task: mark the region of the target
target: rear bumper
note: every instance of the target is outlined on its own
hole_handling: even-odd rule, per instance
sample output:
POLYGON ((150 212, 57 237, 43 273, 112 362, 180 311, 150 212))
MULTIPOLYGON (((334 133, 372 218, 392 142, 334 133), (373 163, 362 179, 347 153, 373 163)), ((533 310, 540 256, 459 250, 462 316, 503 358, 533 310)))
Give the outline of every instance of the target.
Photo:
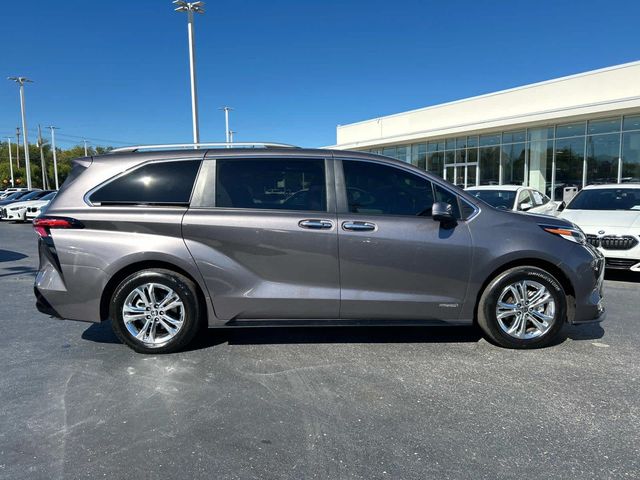
POLYGON ((39 238, 40 267, 35 279, 34 288, 36 299, 36 308, 41 312, 58 318, 90 322, 100 322, 100 294, 103 290, 106 283, 106 276, 103 271, 96 268, 74 265, 60 265, 55 249, 52 243, 39 238), (62 276, 64 271, 71 272, 70 275, 62 276))
POLYGON ((38 311, 42 313, 56 318, 63 319, 63 317, 57 312, 40 292, 37 287, 34 286, 34 294, 36 298, 36 307, 38 311))

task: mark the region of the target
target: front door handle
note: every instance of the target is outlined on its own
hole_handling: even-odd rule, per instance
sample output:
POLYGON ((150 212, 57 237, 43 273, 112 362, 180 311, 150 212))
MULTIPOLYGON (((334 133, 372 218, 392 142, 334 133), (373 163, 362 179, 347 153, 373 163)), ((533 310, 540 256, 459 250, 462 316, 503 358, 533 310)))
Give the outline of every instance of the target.
POLYGON ((344 230, 355 231, 372 231, 376 229, 376 225, 374 223, 368 222, 351 221, 343 222, 342 227, 344 230))
POLYGON ((329 220, 309 219, 305 219, 307 220, 302 220, 298 223, 299 227, 303 228, 312 229, 329 229, 333 227, 333 223, 329 220))

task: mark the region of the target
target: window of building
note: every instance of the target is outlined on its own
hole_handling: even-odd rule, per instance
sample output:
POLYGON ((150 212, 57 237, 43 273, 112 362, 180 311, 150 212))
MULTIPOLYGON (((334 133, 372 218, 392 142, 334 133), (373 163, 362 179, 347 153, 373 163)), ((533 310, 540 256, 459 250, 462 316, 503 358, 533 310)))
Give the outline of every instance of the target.
POLYGON ((630 130, 640 130, 640 115, 636 115, 638 116, 628 116, 624 117, 623 126, 623 130, 627 131, 630 130))
POLYGON ((427 147, 426 143, 421 143, 417 144, 413 144, 411 148, 412 154, 411 163, 419 168, 426 170, 427 168, 426 159, 427 151, 427 147))
POLYGON ((499 145, 501 142, 501 138, 500 134, 493 134, 491 135, 483 135, 479 137, 479 144, 482 148, 484 146, 488 146, 499 145))
POLYGON ((427 167, 428 171, 439 176, 443 176, 444 166, 444 152, 433 152, 427 154, 427 167))
POLYGON ((621 123, 621 117, 615 117, 606 119, 594 120, 588 122, 587 134, 598 134, 618 132, 620 131, 621 123))
POLYGON ((556 138, 562 138, 583 135, 585 135, 586 122, 575 122, 556 126, 556 138))
POLYGON ((503 132, 502 137, 502 143, 511 143, 526 142, 526 130, 521 130, 518 131, 503 132))
POLYGON ((620 136, 617 132, 613 134, 593 135, 587 137, 587 176, 586 183, 590 184, 617 183, 618 160, 620 149, 620 136))
POLYGON ((622 163, 621 182, 640 182, 640 131, 623 133, 622 150, 622 163))
POLYGON ((319 159, 234 159, 232 160, 216 160, 216 207, 255 209, 272 209, 314 211, 327 211, 324 161, 319 159))
POLYGON ((430 215, 430 210, 434 201, 434 195, 431 181, 417 175, 389 166, 370 162, 352 161, 343 161, 343 165, 349 212, 356 213, 387 215, 430 215))
POLYGON ((90 201, 95 204, 110 205, 116 204, 131 205, 143 204, 148 205, 185 205, 189 204, 194 182, 201 162, 200 160, 191 160, 187 161, 173 161, 149 163, 119 177, 101 187, 90 196, 90 201))
POLYGON ((493 147, 480 147, 479 152, 480 185, 499 185, 499 173, 500 151, 500 146, 495 146, 493 147))
POLYGON ((503 144, 502 149, 502 174, 503 172, 502 184, 515 184, 520 185, 524 183, 525 169, 525 156, 526 148, 525 143, 514 143, 512 144, 503 144))
POLYGON ((585 136, 561 139, 556 140, 555 154, 556 158, 555 187, 554 198, 563 198, 563 189, 566 187, 577 187, 579 190, 582 186, 583 165, 585 144, 585 136))

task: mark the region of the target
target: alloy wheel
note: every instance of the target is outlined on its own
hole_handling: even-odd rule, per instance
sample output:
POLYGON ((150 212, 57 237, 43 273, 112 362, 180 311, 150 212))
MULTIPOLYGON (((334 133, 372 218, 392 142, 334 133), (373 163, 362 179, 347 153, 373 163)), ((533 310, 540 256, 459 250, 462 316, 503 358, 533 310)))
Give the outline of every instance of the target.
POLYGON ((137 286, 126 298, 122 308, 122 315, 125 327, 132 336, 149 347, 160 347, 164 345, 178 334, 182 328, 185 318, 185 307, 178 294, 168 286, 157 283, 148 283, 137 286))
POLYGON ((545 286, 537 282, 529 280, 521 280, 505 287, 500 294, 496 307, 496 318, 501 329, 508 335, 517 339, 526 340, 540 337, 547 333, 556 320, 556 304, 553 296, 545 286))

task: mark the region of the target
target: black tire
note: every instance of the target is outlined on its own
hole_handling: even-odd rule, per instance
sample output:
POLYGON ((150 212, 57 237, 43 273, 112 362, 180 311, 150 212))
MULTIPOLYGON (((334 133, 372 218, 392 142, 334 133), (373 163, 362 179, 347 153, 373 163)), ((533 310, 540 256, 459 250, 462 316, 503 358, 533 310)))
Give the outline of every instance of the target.
POLYGON ((556 342, 560 339, 560 334, 566 321, 567 309, 567 298, 564 289, 559 281, 548 272, 540 268, 531 266, 518 266, 505 271, 496 276, 487 286, 480 297, 477 313, 478 324, 491 342, 503 347, 517 349, 540 348, 556 342), (497 318, 496 307, 501 294, 506 287, 522 280, 536 282, 545 287, 555 302, 555 313, 553 322, 543 334, 533 338, 517 338, 509 334, 501 327, 497 318))
MULTIPOLYGON (((113 330, 119 339, 138 353, 146 353, 157 354, 172 353, 183 349, 191 342, 203 323, 200 316, 201 310, 195 284, 188 278, 174 271, 163 269, 147 269, 135 273, 124 279, 115 290, 112 296, 110 304, 110 315, 113 330), (126 327, 123 315, 124 300, 138 287, 149 283, 160 284, 173 290, 182 302, 184 310, 184 319, 181 326, 175 336, 163 343, 151 345, 136 338, 126 327)), ((168 332, 160 327, 160 331, 168 332)), ((145 321, 141 319, 141 323, 145 321)))

